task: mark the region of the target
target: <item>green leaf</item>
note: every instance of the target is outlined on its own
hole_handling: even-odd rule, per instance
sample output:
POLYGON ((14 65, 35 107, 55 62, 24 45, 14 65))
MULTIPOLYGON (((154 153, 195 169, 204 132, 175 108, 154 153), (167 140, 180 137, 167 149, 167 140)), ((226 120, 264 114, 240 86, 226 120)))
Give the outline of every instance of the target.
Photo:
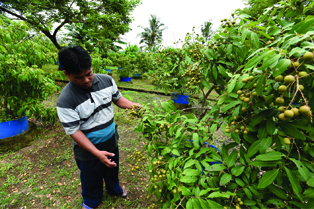
POLYGON ((286 155, 283 154, 283 153, 275 151, 271 151, 264 154, 261 154, 256 157, 256 160, 267 161, 272 161, 281 160, 281 157, 286 155))
POLYGON ((223 174, 224 175, 220 178, 220 182, 219 185, 222 186, 228 183, 229 183, 232 178, 232 175, 227 173, 223 174))
POLYGON ((271 146, 272 142, 272 137, 268 137, 268 138, 261 139, 260 142, 261 140, 259 147, 260 145, 259 150, 261 154, 263 153, 271 146))
POLYGON ((184 196, 190 196, 194 195, 189 189, 184 186, 179 186, 179 187, 181 191, 184 196))
POLYGON ((183 173, 181 173, 187 176, 196 176, 200 175, 201 171, 202 170, 190 169, 184 169, 183 173))
POLYGON ((274 170, 270 171, 263 175, 263 176, 260 180, 258 185, 258 189, 261 189, 266 187, 272 183, 274 181, 278 174, 279 170, 280 169, 272 169, 274 170))
POLYGON ((242 165, 238 165, 238 166, 233 167, 231 170, 232 175, 237 176, 241 175, 243 172, 245 168, 246 167, 242 165))
POLYGON ((238 154, 236 150, 233 150, 231 154, 228 156, 226 160, 226 164, 229 168, 233 166, 235 163, 238 156, 238 154))
POLYGON ((201 81, 204 86, 209 89, 211 89, 211 86, 206 79, 202 79, 202 81, 201 81))
POLYGON ((245 183, 240 179, 239 178, 235 178, 235 181, 239 186, 244 187, 245 187, 245 183))
POLYGON ((187 183, 195 183, 198 179, 198 177, 194 176, 193 177, 187 176, 181 176, 180 181, 180 182, 187 183))
POLYGON ((199 135, 197 133, 193 133, 193 144, 195 149, 198 149, 200 147, 199 140, 199 135))
POLYGON ((263 71, 267 68, 272 65, 280 59, 281 55, 282 54, 277 54, 277 55, 273 57, 270 59, 269 59, 265 62, 263 64, 259 69, 258 67, 258 70, 262 70, 263 71))
POLYGON ((300 183, 296 177, 291 170, 287 169, 289 168, 284 167, 290 182, 293 190, 297 196, 298 196, 301 201, 303 201, 303 199, 301 195, 300 194, 302 190, 301 185, 300 187, 300 183))
POLYGON ((283 131, 287 134, 298 139, 305 140, 306 140, 306 138, 303 133, 300 132, 293 124, 289 123, 281 123, 279 124, 283 131))
POLYGON ((293 158, 288 158, 295 163, 297 167, 299 172, 301 175, 305 180, 306 181, 308 181, 309 177, 310 179, 311 174, 307 168, 306 168, 302 162, 297 160, 293 158))
POLYGON ((314 187, 314 177, 313 176, 310 178, 309 179, 307 182, 308 185, 312 187, 314 187))
POLYGON ((271 53, 274 51, 266 51, 259 56, 253 56, 255 57, 251 59, 246 63, 245 68, 248 69, 249 69, 256 66, 257 64, 271 53))
POLYGON ((287 199, 286 192, 282 190, 282 189, 278 187, 273 184, 270 184, 267 188, 273 193, 282 199, 287 199))
POLYGON ((231 93, 233 90, 237 82, 237 78, 241 75, 237 75, 233 77, 227 88, 228 88, 228 93, 231 93))
POLYGON ((8 51, 1 45, 0 44, 0 49, 5 53, 8 51))
POLYGON ((303 21, 297 24, 291 29, 290 33, 294 33, 296 32, 302 34, 306 33, 310 28, 311 30, 311 28, 314 23, 314 18, 310 18, 312 19, 308 19, 305 21, 303 21))
POLYGON ((276 166, 280 163, 282 162, 280 161, 262 161, 256 160, 250 163, 249 164, 253 166, 264 167, 272 167, 276 166))
POLYGON ((184 128, 182 127, 181 127, 177 130, 175 138, 176 138, 176 139, 180 137, 181 133, 181 130, 184 128))
POLYGON ((233 101, 222 108, 221 111, 225 112, 238 104, 242 103, 241 102, 240 100, 235 100, 237 101, 233 101))
POLYGON ((232 139, 238 144, 240 144, 240 140, 241 140, 239 135, 237 134, 233 131, 232 130, 231 135, 232 139))
POLYGON ((250 36, 252 44, 257 48, 259 48, 259 39, 257 34, 251 31, 251 38, 250 36))
POLYGON ((223 208, 223 206, 216 202, 211 200, 207 200, 209 207, 211 209, 223 208))
POLYGON ((206 170, 211 172, 214 171, 220 171, 226 169, 226 167, 222 164, 215 164, 213 165, 206 169, 206 170))
POLYGON ((291 62, 289 59, 281 59, 275 67, 274 66, 273 73, 273 77, 279 76, 280 75, 287 70, 287 69, 291 62))
POLYGON ((306 190, 305 189, 304 194, 306 198, 310 198, 313 199, 314 197, 314 188, 310 188, 306 190))
POLYGON ((173 155, 180 156, 180 154, 178 150, 176 149, 174 149, 171 151, 173 155))
POLYGON ((259 140, 257 141, 255 141, 250 147, 247 153, 247 157, 250 158, 254 155, 256 154, 259 149, 259 145, 261 141, 259 140))
POLYGON ((267 120, 266 129, 268 133, 268 134, 273 135, 273 133, 274 133, 276 128, 276 124, 273 120, 272 118, 271 118, 267 120))
POLYGON ((314 66, 306 64, 304 65, 309 69, 314 70, 314 66))
POLYGON ((260 76, 257 82, 256 92, 258 96, 261 95, 264 90, 265 90, 266 78, 267 77, 266 74, 262 74, 264 75, 260 76))
POLYGON ((256 202, 252 200, 246 200, 242 203, 244 203, 244 205, 252 206, 256 205, 256 202))
POLYGON ((223 197, 231 197, 229 196, 234 195, 234 193, 228 192, 222 192, 224 193, 217 191, 219 192, 214 192, 209 195, 208 198, 212 198, 223 197))
POLYGON ((188 209, 192 209, 193 207, 193 206, 192 202, 193 198, 189 198, 186 204, 186 208, 188 209))
POLYGON ((244 191, 247 197, 251 200, 253 196, 249 189, 248 188, 244 188, 244 191))
POLYGON ((265 119, 266 117, 267 115, 268 117, 269 112, 270 111, 266 110, 264 111, 263 111, 259 113, 256 115, 255 116, 251 121, 250 126, 254 127, 255 126, 265 119))

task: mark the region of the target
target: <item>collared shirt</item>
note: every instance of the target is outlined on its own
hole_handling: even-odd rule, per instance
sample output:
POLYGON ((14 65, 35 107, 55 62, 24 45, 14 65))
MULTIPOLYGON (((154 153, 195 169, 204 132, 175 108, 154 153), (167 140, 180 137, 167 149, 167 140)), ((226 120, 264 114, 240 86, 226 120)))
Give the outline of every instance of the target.
POLYGON ((94 74, 93 86, 87 90, 81 89, 71 82, 66 85, 62 91, 57 101, 57 110, 58 116, 65 130, 66 134, 70 135, 75 133, 80 129, 91 141, 94 144, 104 141, 112 136, 115 130, 114 125, 114 118, 112 100, 116 101, 122 96, 117 87, 114 81, 110 76, 99 74, 94 74), (99 134, 103 134, 105 131, 108 135, 99 141, 99 134))

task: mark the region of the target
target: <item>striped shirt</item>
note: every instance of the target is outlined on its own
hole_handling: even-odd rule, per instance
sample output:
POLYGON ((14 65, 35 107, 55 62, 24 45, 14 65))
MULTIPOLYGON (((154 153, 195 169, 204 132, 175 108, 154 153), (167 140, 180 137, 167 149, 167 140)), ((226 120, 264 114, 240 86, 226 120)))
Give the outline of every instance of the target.
POLYGON ((57 110, 58 116, 65 130, 66 134, 70 135, 75 133, 79 130, 81 130, 93 144, 98 144, 104 142, 112 137, 115 132, 114 114, 113 111, 112 101, 116 101, 122 96, 117 87, 113 79, 109 75, 94 74, 93 84, 91 88, 87 90, 81 89, 71 82, 66 85, 62 91, 57 101, 57 110))

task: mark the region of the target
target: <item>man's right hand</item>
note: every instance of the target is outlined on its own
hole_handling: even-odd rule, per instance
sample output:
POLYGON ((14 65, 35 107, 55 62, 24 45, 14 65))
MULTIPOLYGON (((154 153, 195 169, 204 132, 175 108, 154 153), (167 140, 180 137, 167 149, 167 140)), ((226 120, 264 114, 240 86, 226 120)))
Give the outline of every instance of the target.
POLYGON ((116 154, 105 151, 99 151, 97 155, 98 159, 104 164, 109 167, 116 167, 117 165, 114 161, 110 161, 112 160, 107 158, 109 157, 107 156, 112 157, 116 154))

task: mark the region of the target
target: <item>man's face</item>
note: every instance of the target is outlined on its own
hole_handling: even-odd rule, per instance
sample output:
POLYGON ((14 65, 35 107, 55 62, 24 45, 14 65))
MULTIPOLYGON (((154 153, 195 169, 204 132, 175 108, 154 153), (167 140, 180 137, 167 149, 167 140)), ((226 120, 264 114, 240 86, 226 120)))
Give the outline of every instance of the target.
POLYGON ((93 80, 94 78, 92 68, 88 68, 90 69, 83 69, 82 73, 78 75, 72 74, 68 74, 65 70, 64 72, 65 74, 70 80, 72 82, 77 86, 82 89, 88 89, 92 87, 93 80))

